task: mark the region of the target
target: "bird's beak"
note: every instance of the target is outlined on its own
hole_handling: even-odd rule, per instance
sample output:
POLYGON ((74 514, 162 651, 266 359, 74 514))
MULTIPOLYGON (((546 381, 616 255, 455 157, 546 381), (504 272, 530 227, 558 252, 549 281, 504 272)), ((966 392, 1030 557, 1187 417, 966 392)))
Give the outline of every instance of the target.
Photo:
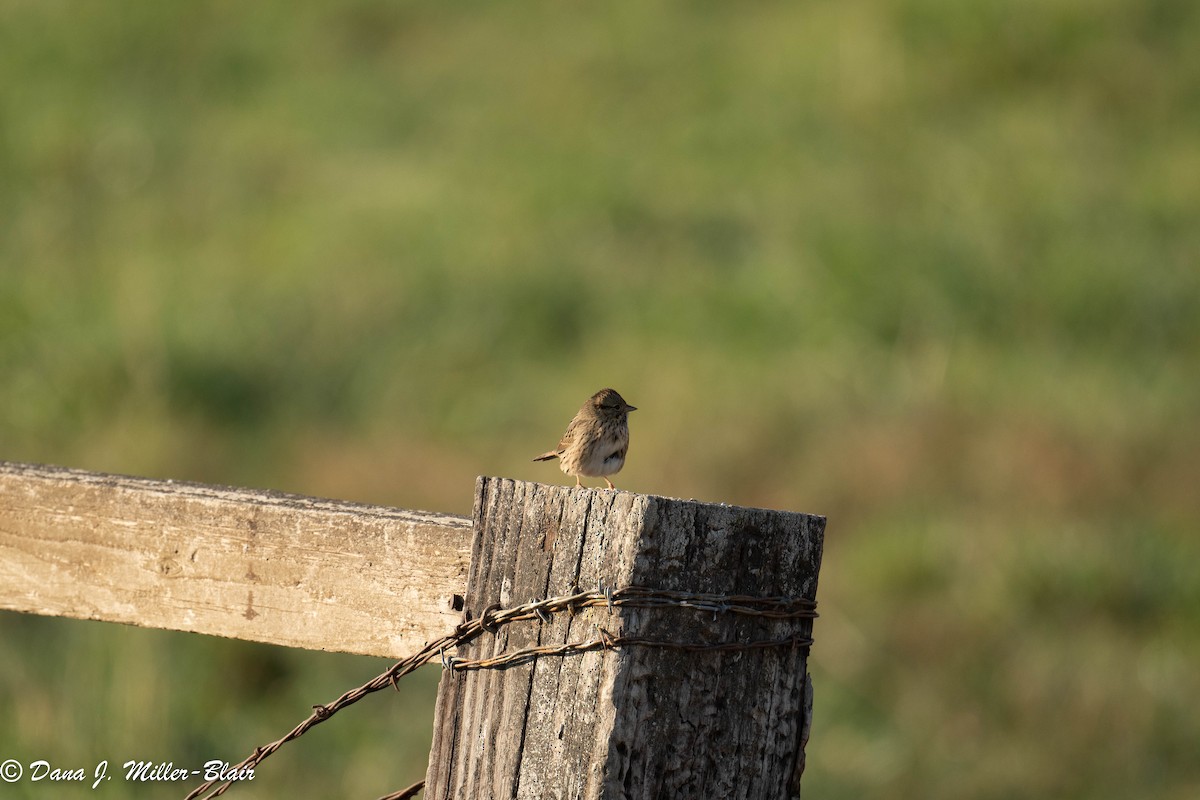
POLYGON ((638 409, 637 408, 633 406, 626 404, 625 412, 635 411, 638 409))

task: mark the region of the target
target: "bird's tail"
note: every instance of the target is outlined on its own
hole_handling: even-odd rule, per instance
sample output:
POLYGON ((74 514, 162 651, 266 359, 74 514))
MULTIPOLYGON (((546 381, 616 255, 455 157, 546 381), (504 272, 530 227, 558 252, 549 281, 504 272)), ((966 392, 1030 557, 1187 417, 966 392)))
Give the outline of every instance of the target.
POLYGON ((558 457, 558 451, 550 451, 532 459, 534 461, 543 461, 552 459, 558 457))

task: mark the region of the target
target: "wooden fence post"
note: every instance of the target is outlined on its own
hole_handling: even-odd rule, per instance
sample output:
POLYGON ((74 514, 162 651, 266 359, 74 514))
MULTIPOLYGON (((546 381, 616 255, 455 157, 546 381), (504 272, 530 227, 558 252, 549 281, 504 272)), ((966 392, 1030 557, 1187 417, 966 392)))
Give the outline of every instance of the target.
MULTIPOLYGON (((502 669, 444 670, 440 685, 425 796, 431 800, 497 800, 552 797, 567 800, 729 798, 774 800, 797 796, 811 714, 811 686, 806 669, 806 645, 695 651, 632 644, 568 655, 539 655, 502 669)), ((475 537, 464 611, 477 619, 495 604, 507 607, 582 590, 642 586, 664 591, 815 599, 825 518, 796 513, 742 508, 619 492, 551 486, 483 477, 477 484, 474 515, 475 537)), ((447 656, 460 659, 483 659, 524 649, 615 637, 697 644, 762 642, 811 635, 812 619, 778 619, 674 606, 658 607, 599 606, 501 626, 447 656)))

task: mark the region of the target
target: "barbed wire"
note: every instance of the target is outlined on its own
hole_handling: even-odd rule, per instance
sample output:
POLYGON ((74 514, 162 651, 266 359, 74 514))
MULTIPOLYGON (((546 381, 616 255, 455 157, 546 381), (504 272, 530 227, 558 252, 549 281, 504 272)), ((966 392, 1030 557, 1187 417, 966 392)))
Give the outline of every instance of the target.
MULTIPOLYGON (((509 667, 544 656, 558 656, 630 646, 699 651, 722 651, 811 646, 812 638, 795 635, 782 638, 737 642, 703 643, 648 639, 643 637, 614 635, 601 627, 598 639, 553 646, 534 647, 477 660, 457 659, 445 651, 468 643, 484 633, 494 633, 504 624, 535 619, 548 623, 554 613, 566 612, 573 615, 586 608, 680 608, 706 612, 775 619, 815 619, 816 602, 805 598, 765 597, 672 591, 639 586, 612 588, 600 583, 596 591, 575 590, 572 594, 534 601, 505 609, 496 604, 486 607, 478 618, 464 620, 450 634, 425 644, 422 648, 364 684, 323 705, 314 705, 312 714, 279 739, 260 747, 225 773, 234 774, 256 766, 284 745, 366 696, 392 685, 398 692, 398 680, 425 664, 440 660, 445 669, 472 670, 509 667)), ((188 794, 184 800, 208 800, 224 794, 234 782, 214 779, 203 784, 188 794)), ((403 800, 414 796, 424 782, 385 796, 379 800, 403 800)))
POLYGON ((710 644, 657 640, 628 636, 616 636, 601 628, 599 638, 584 642, 567 643, 563 645, 534 647, 481 660, 447 659, 451 668, 463 671, 506 667, 528 662, 539 656, 562 656, 592 651, 612 649, 624 646, 638 646, 663 649, 675 649, 687 651, 722 651, 811 646, 813 640, 809 637, 792 636, 785 638, 710 644))

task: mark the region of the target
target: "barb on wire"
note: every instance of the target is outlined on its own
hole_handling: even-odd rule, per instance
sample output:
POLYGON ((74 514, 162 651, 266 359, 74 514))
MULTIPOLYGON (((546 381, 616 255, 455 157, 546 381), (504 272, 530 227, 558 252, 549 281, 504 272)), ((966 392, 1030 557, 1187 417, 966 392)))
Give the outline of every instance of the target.
MULTIPOLYGON (((233 773, 255 767, 281 747, 369 694, 391 686, 397 688, 398 680, 426 664, 440 659, 444 668, 463 670, 499 668, 529 661, 541 655, 562 655, 627 646, 637 646, 698 651, 721 651, 810 646, 813 641, 807 637, 792 636, 779 639, 709 644, 652 640, 634 636, 614 636, 601 628, 601 637, 590 641, 534 648, 474 661, 456 658, 446 653, 447 648, 463 646, 486 632, 493 633, 505 624, 533 619, 548 620, 551 614, 566 611, 572 614, 587 607, 680 608, 774 619, 811 619, 816 617, 816 602, 804 598, 764 597, 685 592, 630 586, 614 589, 601 581, 597 591, 579 591, 506 609, 496 604, 487 607, 478 618, 463 621, 452 633, 433 641, 366 683, 345 693, 330 703, 313 706, 313 713, 280 739, 255 749, 248 757, 227 771, 233 773)), ((233 783, 228 781, 210 780, 188 794, 185 800, 220 797, 233 783)), ((420 787, 415 785, 386 798, 410 798, 420 787)))

